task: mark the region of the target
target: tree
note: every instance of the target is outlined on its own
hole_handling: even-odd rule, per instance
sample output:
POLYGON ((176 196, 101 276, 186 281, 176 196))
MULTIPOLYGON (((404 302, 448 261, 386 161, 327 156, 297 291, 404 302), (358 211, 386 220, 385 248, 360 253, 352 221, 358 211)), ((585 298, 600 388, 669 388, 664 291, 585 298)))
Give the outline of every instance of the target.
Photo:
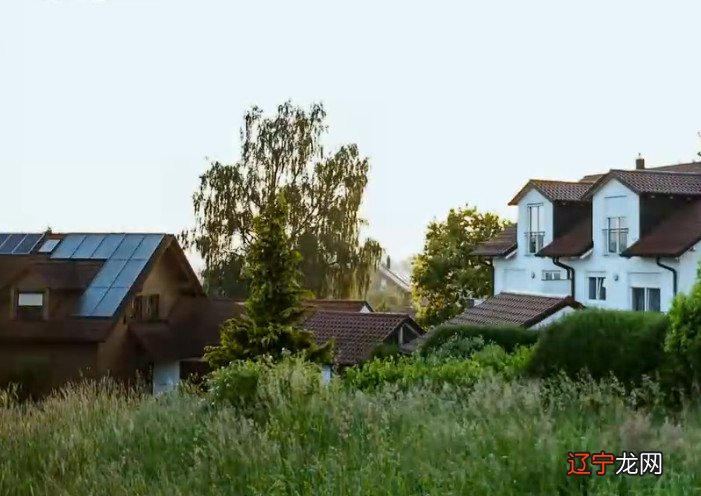
POLYGON ((327 157, 320 140, 327 131, 324 107, 315 103, 308 111, 287 102, 277 107, 277 115, 265 118, 261 109, 255 106, 245 114, 241 138, 241 159, 230 166, 214 161, 201 177, 198 191, 192 196, 196 221, 193 229, 182 234, 181 239, 185 247, 194 247, 203 257, 205 264, 204 276, 206 289, 211 293, 236 297, 246 295, 242 258, 253 237, 253 220, 280 192, 284 193, 289 205, 287 223, 290 239, 302 256, 303 286, 318 296, 342 298, 361 295, 367 288, 370 276, 378 263, 381 251, 379 244, 371 239, 360 244, 359 229, 367 222, 357 214, 367 184, 369 167, 367 158, 361 156, 355 144, 345 145, 327 157))
POLYGON ((462 209, 451 209, 445 222, 432 221, 427 228, 423 252, 415 258, 412 273, 412 293, 415 304, 419 308, 417 319, 424 327, 439 324, 462 312, 469 298, 489 295, 492 291, 491 268, 484 260, 471 254, 476 245, 493 237, 511 223, 492 213, 479 213, 476 208, 467 205, 462 209))
POLYGON ((249 296, 246 302, 246 314, 242 317, 227 321, 220 330, 220 345, 206 349, 205 358, 214 367, 224 366, 233 361, 268 357, 274 360, 280 359, 285 353, 300 354, 313 361, 330 362, 332 342, 319 347, 310 332, 299 329, 298 324, 304 311, 303 300, 308 296, 298 283, 300 254, 292 248, 289 237, 286 233, 286 220, 289 214, 283 195, 278 196, 267 203, 265 210, 252 221, 252 239, 246 254, 244 271, 249 281, 249 296))

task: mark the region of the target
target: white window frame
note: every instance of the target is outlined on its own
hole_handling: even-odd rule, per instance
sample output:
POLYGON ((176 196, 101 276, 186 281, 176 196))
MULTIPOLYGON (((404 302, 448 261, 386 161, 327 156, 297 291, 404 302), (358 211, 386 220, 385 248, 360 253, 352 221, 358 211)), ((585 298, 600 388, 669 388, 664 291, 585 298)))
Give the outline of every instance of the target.
POLYGON ((633 305, 634 302, 633 295, 635 289, 640 289, 644 291, 644 295, 643 302, 644 309, 641 311, 647 312, 656 311, 654 312, 661 311, 661 288, 657 287, 650 287, 632 286, 630 289, 630 308, 634 310, 633 305), (650 295, 653 291, 657 291, 659 295, 658 306, 659 308, 656 310, 651 310, 650 300, 651 301, 650 295))
POLYGON ((543 217, 544 207, 543 203, 538 203, 536 204, 527 204, 527 210, 528 220, 527 224, 528 230, 526 233, 526 253, 529 255, 534 255, 544 247, 544 219, 543 217), (531 238, 536 235, 534 250, 531 250, 531 238), (536 224, 534 227, 534 211, 535 213, 535 218, 536 224), (542 233, 539 236, 538 233, 542 233))
POLYGON ((44 307, 44 292, 24 291, 19 291, 17 294, 17 307, 44 307))
POLYGON ((589 275, 587 281, 587 285, 588 299, 591 301, 606 301, 607 297, 606 277, 601 275, 589 275), (591 296, 591 291, 590 293, 592 279, 596 280, 595 281, 595 294, 593 299, 591 296), (604 294, 602 295, 602 289, 604 294))
POLYGON ((624 216, 610 216, 606 218, 606 228, 605 251, 606 254, 619 254, 628 247, 628 227, 627 218, 624 216), (615 241, 615 250, 611 250, 612 241, 615 241), (622 243, 622 235, 625 235, 625 243, 622 243), (615 238, 611 239, 614 234, 615 238))
POLYGON ((542 281, 552 281, 569 280, 569 274, 565 273, 565 277, 562 277, 562 270, 542 270, 542 281))

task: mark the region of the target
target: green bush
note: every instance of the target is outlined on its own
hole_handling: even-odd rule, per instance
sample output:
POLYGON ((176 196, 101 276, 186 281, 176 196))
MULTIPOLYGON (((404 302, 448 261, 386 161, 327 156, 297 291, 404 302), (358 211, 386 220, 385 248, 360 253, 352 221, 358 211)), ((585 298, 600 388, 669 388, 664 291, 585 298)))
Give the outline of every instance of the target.
POLYGON ((377 358, 382 359, 394 356, 400 356, 402 353, 398 344, 392 343, 383 343, 376 347, 372 352, 370 358, 371 359, 377 358))
POLYGON ((433 354, 435 350, 452 340, 474 338, 481 337, 485 343, 493 343, 502 347, 505 351, 510 352, 514 351, 517 346, 529 346, 535 344, 538 338, 538 332, 514 326, 493 326, 489 327, 471 326, 439 326, 431 332, 428 338, 421 348, 421 354, 425 356, 433 354))
POLYGON ((374 359, 362 365, 347 370, 345 376, 346 385, 363 390, 375 390, 391 383, 404 390, 423 385, 439 390, 447 384, 463 387, 472 385, 478 380, 495 374, 509 379, 520 375, 530 353, 530 349, 518 347, 511 355, 498 345, 490 344, 473 354, 469 360, 455 357, 441 358, 435 356, 423 357, 418 355, 399 357, 390 357, 383 360, 374 359))
POLYGON ((639 383, 643 377, 656 375, 664 361, 663 345, 668 325, 668 320, 665 314, 606 310, 583 310, 571 314, 551 324, 540 332, 540 338, 526 368, 530 374, 542 377, 554 375, 561 371, 571 377, 575 377, 583 373, 588 373, 594 379, 606 378, 612 375, 627 384, 639 383))
POLYGON ((211 404, 227 404, 255 414, 264 414, 271 409, 281 406, 288 406, 300 401, 304 401, 314 394, 320 394, 323 388, 320 367, 297 356, 286 358, 276 364, 272 360, 238 361, 213 372, 208 382, 211 404))
POLYGON ((668 363, 666 380, 675 382, 677 386, 689 387, 693 384, 701 383, 701 283, 698 275, 697 280, 688 294, 678 294, 673 301, 669 314, 669 329, 665 341, 664 348, 667 355, 668 363))
POLYGON ((481 350, 487 345, 481 336, 470 337, 465 337, 455 334, 448 338, 445 342, 432 350, 431 355, 440 358, 457 358, 468 359, 476 352, 481 350))

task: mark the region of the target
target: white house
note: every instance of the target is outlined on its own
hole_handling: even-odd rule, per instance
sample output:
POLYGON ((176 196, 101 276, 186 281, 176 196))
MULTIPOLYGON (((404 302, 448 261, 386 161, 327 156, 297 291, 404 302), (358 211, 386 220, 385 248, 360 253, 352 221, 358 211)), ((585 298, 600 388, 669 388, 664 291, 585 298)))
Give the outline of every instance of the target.
MULTIPOLYGON (((701 162, 646 168, 643 158, 638 158, 633 170, 611 170, 607 173, 588 176, 577 182, 530 180, 508 204, 518 207, 518 224, 476 248, 474 253, 492 259, 495 296, 454 320, 473 321, 486 311, 485 304, 495 305, 509 295, 509 308, 533 306, 532 298, 558 306, 567 304, 625 310, 668 311, 675 293, 688 291, 694 282, 700 257, 701 225, 701 162), (519 303, 519 296, 531 298, 530 303, 519 303)), ((486 322, 518 323, 527 327, 536 327, 532 317, 519 319, 501 312, 491 312, 486 322)), ((544 318, 553 319, 548 309, 544 318)))

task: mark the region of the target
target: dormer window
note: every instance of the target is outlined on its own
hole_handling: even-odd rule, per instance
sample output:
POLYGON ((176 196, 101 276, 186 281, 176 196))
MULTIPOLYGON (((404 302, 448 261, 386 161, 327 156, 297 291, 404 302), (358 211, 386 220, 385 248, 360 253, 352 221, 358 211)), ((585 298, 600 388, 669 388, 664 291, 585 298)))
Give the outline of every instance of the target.
POLYGON ((45 296, 43 292, 25 292, 16 292, 15 311, 17 320, 30 321, 44 320, 45 316, 45 310, 44 306, 45 300, 45 296))
POLYGON ((628 231, 626 219, 625 217, 607 217, 607 229, 605 229, 605 233, 607 252, 610 253, 618 254, 627 248, 628 236, 628 231))
POLYGON ((541 204, 527 205, 528 213, 528 229, 525 234, 526 238, 527 254, 535 254, 543 248, 544 236, 544 232, 543 205, 541 204))

